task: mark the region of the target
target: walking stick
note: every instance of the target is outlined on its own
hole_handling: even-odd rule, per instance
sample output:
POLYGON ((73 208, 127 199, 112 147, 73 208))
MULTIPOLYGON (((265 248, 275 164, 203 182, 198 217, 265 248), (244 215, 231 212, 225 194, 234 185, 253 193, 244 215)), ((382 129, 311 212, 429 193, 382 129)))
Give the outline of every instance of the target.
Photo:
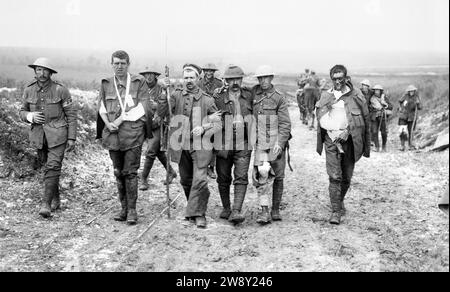
MULTIPOLYGON (((416 102, 415 107, 415 111, 414 118, 411 131, 410 136, 411 144, 411 146, 414 138, 413 133, 414 135, 414 130, 416 126, 417 119, 418 113, 418 105, 416 102)), ((414 148, 415 150, 415 147, 414 148)))

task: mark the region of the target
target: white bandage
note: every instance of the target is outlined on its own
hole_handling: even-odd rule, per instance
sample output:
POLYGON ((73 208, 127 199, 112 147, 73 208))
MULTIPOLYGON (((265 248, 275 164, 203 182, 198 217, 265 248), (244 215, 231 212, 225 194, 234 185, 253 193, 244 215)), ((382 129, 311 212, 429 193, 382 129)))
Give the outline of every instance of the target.
POLYGON ((100 107, 99 112, 100 115, 105 114, 107 114, 107 111, 105 106, 102 100, 100 107))
POLYGON ((123 120, 126 121, 133 121, 133 122, 138 120, 144 116, 145 116, 145 111, 143 106, 140 102, 136 107, 133 108, 129 111, 124 113, 124 117, 123 120))
POLYGON ((27 114, 26 118, 28 122, 33 123, 33 116, 34 114, 30 112, 30 113, 27 114))

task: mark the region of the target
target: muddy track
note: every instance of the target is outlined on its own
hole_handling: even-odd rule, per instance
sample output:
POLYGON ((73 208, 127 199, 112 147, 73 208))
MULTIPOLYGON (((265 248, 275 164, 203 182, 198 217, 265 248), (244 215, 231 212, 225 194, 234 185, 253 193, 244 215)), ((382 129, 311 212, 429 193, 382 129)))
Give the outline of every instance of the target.
MULTIPOLYGON (((115 188, 109 159, 105 151, 95 147, 83 166, 74 158, 69 158, 65 165, 77 165, 78 171, 69 170, 67 176, 75 181, 63 191, 65 210, 58 212, 50 222, 36 216, 39 192, 37 179, 27 182, 0 181, 2 209, 0 215, 0 270, 97 271, 449 271, 448 219, 436 207, 437 198, 448 180, 448 153, 401 153, 396 150, 395 133, 389 143, 390 153, 374 153, 370 159, 362 159, 356 166, 353 184, 349 192, 346 206, 348 211, 341 226, 332 226, 327 222, 329 214, 328 181, 325 170, 325 160, 315 152, 315 132, 300 124, 297 109, 292 107, 293 137, 291 144, 293 172, 287 171, 282 208, 283 221, 260 227, 255 221, 258 207, 255 189, 250 185, 245 203, 246 221, 237 227, 217 217, 221 210, 216 182, 210 180, 211 196, 207 215, 208 229, 202 230, 183 220, 185 201, 183 194, 172 210, 172 220, 164 216, 138 241, 134 240, 166 207, 164 187, 160 182, 164 177, 163 167, 156 163, 151 175, 155 186, 150 190, 139 194, 138 207, 139 225, 131 226, 111 220, 112 215, 120 207, 115 198, 115 188), (86 227, 87 222, 109 207, 117 206, 86 227), (15 194, 24 194, 24 199, 16 200, 15 194)), ((183 191, 177 183, 171 186, 172 199, 183 191)))

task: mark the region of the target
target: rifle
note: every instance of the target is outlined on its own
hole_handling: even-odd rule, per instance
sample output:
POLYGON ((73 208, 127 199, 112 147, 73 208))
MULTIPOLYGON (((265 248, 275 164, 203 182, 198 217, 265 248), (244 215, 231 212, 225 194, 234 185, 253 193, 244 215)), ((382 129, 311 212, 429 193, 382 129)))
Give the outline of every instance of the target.
MULTIPOLYGON (((170 219, 170 202, 171 204, 170 195, 170 186, 169 182, 170 176, 170 162, 171 158, 170 151, 170 139, 169 134, 170 124, 172 116, 172 110, 170 100, 170 87, 169 85, 166 89, 166 95, 168 107, 167 126, 166 147, 167 162, 166 167, 166 194, 168 218, 170 219)), ((165 77, 169 79, 169 68, 166 64, 165 69, 165 77)))

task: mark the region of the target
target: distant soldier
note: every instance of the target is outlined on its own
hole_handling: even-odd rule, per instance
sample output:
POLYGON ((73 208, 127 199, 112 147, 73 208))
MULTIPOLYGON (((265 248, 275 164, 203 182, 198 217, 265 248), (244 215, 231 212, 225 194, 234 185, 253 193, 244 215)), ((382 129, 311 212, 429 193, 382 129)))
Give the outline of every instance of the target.
POLYGON ((98 103, 99 111, 99 117, 97 121, 97 138, 102 140, 102 144, 108 151, 113 164, 121 207, 121 211, 113 219, 117 221, 126 221, 130 226, 137 223, 136 203, 138 196, 138 170, 140 166, 142 146, 145 139, 152 137, 152 112, 144 96, 148 90, 145 80, 142 76, 129 74, 128 70, 130 63, 129 55, 124 51, 115 51, 111 57, 111 65, 115 75, 101 80, 101 84, 98 103))
POLYGON ((319 99, 318 95, 319 89, 314 87, 309 84, 307 84, 304 88, 303 94, 304 96, 304 105, 306 109, 307 115, 306 113, 306 118, 307 120, 306 125, 308 125, 310 120, 310 129, 314 129, 315 119, 315 106, 317 102, 319 99))
POLYGON ((306 107, 304 90, 304 86, 297 90, 296 95, 297 103, 299 108, 300 114, 300 119, 304 125, 307 125, 308 124, 307 117, 307 111, 306 107))
POLYGON ((39 160, 44 165, 44 192, 42 198, 42 205, 38 214, 45 218, 51 217, 51 212, 60 208, 60 202, 59 181, 61 173, 62 162, 64 158, 65 151, 70 151, 74 150, 77 130, 77 112, 68 89, 59 83, 51 79, 52 75, 58 73, 51 64, 50 60, 46 58, 39 58, 32 64, 28 66, 35 71, 35 81, 29 84, 24 90, 22 106, 20 110, 20 116, 23 121, 31 124, 31 128, 29 137, 32 146, 37 148, 39 160))
MULTIPOLYGON (((366 79, 360 82, 361 88, 360 86, 361 91, 364 96, 366 100, 367 105, 370 105, 370 98, 371 98, 373 94, 373 90, 372 90, 370 81, 366 79)), ((370 108, 369 109, 370 111, 370 108)))
MULTIPOLYGON (((148 144, 147 149, 145 153, 146 157, 141 177, 141 183, 140 190, 149 190, 148 177, 153 166, 155 159, 158 158, 158 159, 167 171, 167 164, 168 164, 166 152, 162 151, 161 142, 161 134, 165 132, 167 125, 156 113, 158 100, 165 98, 165 91, 162 86, 158 82, 158 76, 162 75, 154 68, 147 68, 140 73, 145 79, 147 83, 147 92, 143 93, 143 98, 148 99, 148 103, 151 107, 152 112, 156 114, 153 115, 152 128, 152 138, 147 140, 148 144)), ((169 163, 169 181, 163 180, 164 184, 171 183, 178 176, 169 163)))
POLYGON ((317 152, 321 155, 325 143, 326 162, 326 166, 329 179, 329 192, 332 210, 331 216, 329 220, 331 224, 340 224, 341 216, 345 214, 344 198, 350 186, 355 164, 362 156, 370 157, 370 146, 369 142, 370 128, 368 108, 364 97, 359 89, 353 87, 347 74, 347 69, 341 65, 336 65, 330 71, 330 76, 333 83, 333 88, 322 94, 321 98, 317 104, 318 132, 317 133, 317 152))
MULTIPOLYGON (((223 86, 223 82, 214 76, 216 71, 218 71, 217 67, 213 63, 208 63, 201 68, 203 72, 204 76, 199 83, 199 87, 205 92, 211 96, 213 96, 214 92, 217 88, 221 88, 223 86)), ((215 173, 214 174, 214 170, 216 163, 216 157, 214 153, 208 168, 208 176, 212 179, 216 179, 217 177, 215 173)))
POLYGON ((379 133, 381 130, 382 142, 382 151, 385 152, 386 148, 388 134, 387 123, 388 119, 392 114, 393 106, 388 97, 384 92, 384 88, 380 85, 375 85, 373 88, 374 93, 370 99, 370 103, 369 107, 370 111, 371 129, 372 139, 375 147, 374 152, 380 152, 379 143, 379 133))
MULTIPOLYGON (((185 215, 186 219, 195 222, 198 228, 206 228, 207 223, 205 218, 210 192, 208 186, 207 169, 212 157, 212 145, 205 144, 216 132, 221 130, 220 119, 220 115, 212 97, 199 88, 198 84, 201 68, 194 64, 185 64, 183 67, 183 73, 184 85, 183 90, 177 90, 171 94, 170 99, 171 111, 174 115, 170 125, 170 144, 171 158, 173 162, 178 163, 181 181, 187 200, 186 214, 185 215), (179 138, 177 134, 181 135, 181 140, 175 138, 179 138)), ((159 102, 158 113, 161 118, 165 118, 169 114, 168 99, 164 99, 159 102)), ((168 77, 164 82, 169 83, 168 77)))
POLYGON ((275 74, 270 66, 260 66, 256 71, 255 77, 257 77, 259 84, 253 88, 254 99, 253 102, 253 112, 256 122, 256 142, 253 177, 254 184, 256 188, 261 208, 256 221, 261 224, 265 224, 269 223, 273 220, 278 221, 282 219, 280 212, 280 208, 284 187, 284 182, 286 162, 286 151, 291 134, 291 123, 286 99, 280 92, 275 89, 272 83, 275 74), (271 215, 269 212, 270 199, 272 199, 272 206, 271 215))
POLYGON ((405 142, 408 141, 409 149, 411 150, 416 149, 412 141, 413 131, 416 127, 418 116, 418 110, 422 109, 420 98, 418 94, 418 90, 413 84, 407 87, 405 95, 402 96, 399 101, 400 105, 399 111, 400 113, 399 117, 400 135, 401 147, 400 151, 405 151, 405 142))

